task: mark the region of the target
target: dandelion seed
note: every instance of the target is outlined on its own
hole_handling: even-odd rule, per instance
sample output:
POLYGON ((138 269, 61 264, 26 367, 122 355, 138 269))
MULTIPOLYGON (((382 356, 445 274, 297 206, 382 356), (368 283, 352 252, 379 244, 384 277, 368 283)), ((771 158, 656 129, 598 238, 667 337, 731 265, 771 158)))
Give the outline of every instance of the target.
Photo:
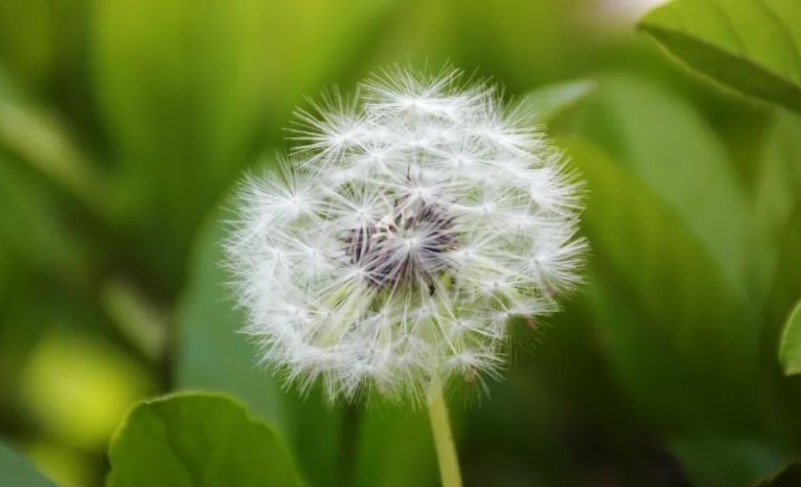
POLYGON ((298 124, 293 128, 298 144, 276 178, 250 180, 241 195, 239 218, 226 245, 240 303, 249 317, 245 330, 260 345, 261 361, 282 370, 287 380, 305 389, 320 378, 331 398, 349 398, 370 389, 392 397, 417 397, 434 377, 443 382, 458 378, 474 383, 477 373, 494 374, 503 366, 510 319, 520 315, 530 322, 557 310, 556 296, 579 283, 578 271, 585 245, 576 235, 580 205, 575 180, 566 172, 562 152, 548 144, 521 111, 505 108, 496 89, 486 82, 462 83, 459 70, 448 70, 437 76, 418 75, 398 68, 363 83, 353 100, 332 94, 313 110, 298 112, 298 124))

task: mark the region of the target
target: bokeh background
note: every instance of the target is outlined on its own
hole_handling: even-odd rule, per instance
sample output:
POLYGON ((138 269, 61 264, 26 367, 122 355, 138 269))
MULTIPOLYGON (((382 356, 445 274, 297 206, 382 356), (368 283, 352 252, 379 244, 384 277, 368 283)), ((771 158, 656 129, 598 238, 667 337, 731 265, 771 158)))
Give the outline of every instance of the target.
POLYGON ((801 454, 801 379, 782 376, 776 357, 779 329, 801 288, 801 119, 780 109, 728 92, 682 68, 634 27, 655 0, 308 0, 296 2, 261 0, 0 0, 0 435, 63 487, 102 486, 107 469, 106 445, 127 410, 138 400, 174 390, 203 388, 231 392, 286 436, 311 486, 435 486, 437 468, 425 412, 387 406, 329 405, 316 393, 302 400, 253 367, 254 353, 236 332, 241 320, 225 290, 226 275, 218 266, 227 199, 247 168, 261 172, 288 143, 285 130, 294 108, 336 83, 346 91, 376 68, 396 63, 437 68, 449 63, 503 83, 510 98, 561 81, 589 80, 589 94, 552 121, 548 132, 567 149, 588 185, 584 232, 593 247, 584 287, 566 303, 564 312, 521 334, 504 381, 487 381, 486 391, 451 401, 467 486, 740 486, 770 475, 801 454))

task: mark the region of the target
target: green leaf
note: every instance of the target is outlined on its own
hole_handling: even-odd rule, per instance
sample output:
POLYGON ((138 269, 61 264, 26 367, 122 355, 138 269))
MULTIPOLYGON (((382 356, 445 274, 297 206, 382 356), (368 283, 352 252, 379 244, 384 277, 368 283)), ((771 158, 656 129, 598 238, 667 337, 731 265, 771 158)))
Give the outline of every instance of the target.
POLYGON ((591 80, 575 80, 539 87, 524 95, 521 102, 522 109, 533 114, 538 121, 549 124, 594 93, 597 88, 597 83, 591 80))
POLYGON ((109 455, 111 470, 108 480, 108 487, 186 487, 235 485, 240 486, 301 486, 303 483, 284 441, 272 428, 250 416, 244 407, 225 396, 199 393, 172 395, 142 403, 131 412, 110 446, 109 455))
POLYGON ((8 447, 0 443, 0 480, 2 480, 3 484, 15 487, 55 487, 55 484, 50 481, 20 456, 8 447))
POLYGON ((801 373, 801 300, 799 300, 786 322, 780 345, 779 358, 785 373, 789 375, 801 373))
POLYGON ((602 335, 608 343, 610 357, 617 368, 627 390, 652 418, 667 426, 682 427, 692 424, 703 429, 725 428, 727 422, 742 419, 753 402, 746 394, 756 377, 758 329, 744 316, 743 303, 726 278, 721 266, 675 210, 627 169, 614 162, 598 149, 580 140, 564 141, 588 185, 589 197, 583 223, 593 249, 592 268, 594 285, 589 288, 602 335), (695 399, 678 403, 673 398, 689 395, 695 399), (716 410, 715 418, 709 417, 708 410, 716 410), (733 401, 736 395, 743 401, 733 401))
POLYGON ((615 162, 596 147, 581 140, 570 139, 563 142, 587 182, 589 196, 583 223, 593 251, 590 267, 590 284, 586 289, 591 320, 622 390, 639 420, 661 434, 669 445, 682 445, 682 451, 702 449, 716 462, 742 465, 737 484, 726 484, 732 477, 714 469, 693 468, 688 470, 697 485, 743 485, 762 477, 785 458, 780 453, 775 458, 742 460, 744 455, 766 455, 763 448, 704 449, 698 445, 709 438, 731 443, 745 437, 761 443, 765 437, 758 417, 765 399, 750 393, 758 387, 758 361, 759 328, 748 317, 745 301, 738 295, 719 262, 678 211, 654 189, 642 183, 635 172, 615 162))
POLYGON ((640 27, 668 50, 692 68, 743 93, 781 104, 796 111, 801 111, 801 17, 801 3, 796 0, 675 0, 649 13, 640 23, 640 27))
MULTIPOLYGON (((762 250, 755 255, 757 269, 756 286, 761 301, 767 298, 777 302, 778 309, 770 311, 768 319, 784 320, 788 307, 796 300, 801 287, 792 286, 792 281, 781 282, 781 274, 786 271, 794 272, 797 267, 792 260, 782 260, 780 253, 782 245, 792 238, 793 233, 799 234, 799 226, 793 220, 795 214, 801 212, 801 136, 801 117, 786 111, 778 110, 773 118, 772 124, 764 139, 757 169, 755 189, 755 206, 757 230, 755 234, 755 245, 762 250)), ((791 246, 786 257, 792 259, 797 254, 791 246)))
POLYGON ((783 377, 783 363, 775 358, 782 353, 782 334, 787 320, 801 295, 801 255, 798 251, 801 246, 801 142, 801 117, 786 111, 779 111, 776 115, 772 129, 766 134, 759 162, 755 198, 756 225, 754 235, 755 292, 754 299, 762 308, 762 352, 765 364, 762 382, 763 389, 769 387, 773 392, 773 411, 783 416, 776 424, 786 424, 784 429, 788 437, 799 437, 801 433, 801 390, 795 380, 783 377))
POLYGON ((570 118, 581 136, 588 138, 612 156, 615 162, 623 165, 671 208, 723 269, 738 291, 746 295, 748 283, 748 211, 747 198, 735 175, 735 171, 724 147, 712 128, 688 102, 648 81, 627 75, 613 74, 600 77, 597 93, 570 118))

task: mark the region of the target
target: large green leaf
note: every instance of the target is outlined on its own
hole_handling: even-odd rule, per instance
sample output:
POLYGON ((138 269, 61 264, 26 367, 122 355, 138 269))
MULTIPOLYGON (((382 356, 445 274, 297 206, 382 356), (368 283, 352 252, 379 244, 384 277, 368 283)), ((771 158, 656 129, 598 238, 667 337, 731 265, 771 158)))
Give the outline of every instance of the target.
POLYGON ((766 136, 758 170, 758 181, 755 194, 757 223, 754 240, 755 286, 755 302, 760 304, 762 311, 762 351, 769 375, 765 376, 763 384, 771 383, 776 392, 775 409, 783 412, 784 430, 789 438, 798 438, 801 433, 801 389, 797 378, 789 379, 781 376, 782 364, 776 360, 777 350, 783 355, 781 347, 782 329, 801 295, 801 254, 798 250, 801 246, 801 143, 801 117, 791 113, 779 111, 776 116, 773 126, 766 136))
POLYGON ((778 103, 801 112, 801 7, 797 0, 676 0, 649 13, 641 22, 640 27, 692 68, 744 93, 778 103))
POLYGON ((55 485, 24 460, 16 453, 9 448, 0 443, 0 479, 4 485, 16 487, 55 487, 55 485))
POLYGON ((786 374, 797 374, 801 373, 801 299, 788 317, 781 340, 779 357, 786 374))
MULTIPOLYGON (((780 256, 777 252, 784 243, 794 240, 801 230, 797 224, 801 211, 801 141, 801 116, 779 110, 776 114, 773 124, 765 139, 757 179, 756 203, 758 230, 758 245, 763 246, 763 251, 758 254, 761 258, 760 264, 765 274, 761 278, 780 280, 783 272, 792 271, 792 262, 780 259, 795 259, 791 247, 787 249, 790 253, 780 256)), ((797 291, 791 287, 785 286, 779 291, 788 306, 797 296, 797 291)), ((786 310, 780 309, 780 313, 784 314, 786 310)))
POLYGON ((747 285, 747 201, 725 149, 711 128, 689 104, 674 94, 642 79, 624 75, 608 75, 600 78, 598 90, 589 102, 582 106, 574 117, 578 132, 606 150, 617 162, 624 165, 672 208, 723 269, 727 277, 744 293, 747 285))
POLYGON ((111 470, 108 480, 108 487, 188 487, 233 485, 240 486, 303 486, 294 462, 283 440, 272 428, 249 416, 245 408, 225 396, 199 393, 173 395, 139 404, 129 415, 110 446, 109 455, 111 470))
MULTIPOLYGON (((763 400, 750 394, 757 386, 759 329, 747 316, 744 303, 718 261, 677 210, 655 190, 642 183, 634 172, 612 161, 603 153, 584 142, 568 140, 570 152, 588 183, 589 196, 583 225, 593 247, 591 286, 587 291, 592 309, 591 315, 624 392, 630 399, 641 420, 655 428, 671 443, 690 448, 699 442, 706 444, 709 438, 748 438, 761 442, 762 432, 759 415, 763 400)), ((738 484, 761 478, 784 457, 768 461, 742 462, 740 450, 718 453, 733 463, 742 463, 745 471, 738 484)), ((724 485, 719 472, 699 470, 695 480, 700 485, 724 485)))
POLYGON ((801 136, 801 116, 777 109, 770 128, 765 137, 757 169, 755 191, 756 228, 754 244, 759 251, 754 253, 756 272, 755 287, 761 301, 767 297, 776 302, 780 309, 769 310, 769 319, 786 316, 787 308, 797 297, 801 287, 792 285, 793 281, 782 282, 782 273, 794 271, 792 261, 781 262, 783 257, 791 259, 796 252, 791 251, 785 256, 780 255, 782 246, 789 240, 794 240, 793 234, 801 234, 801 229, 792 218, 798 220, 801 209, 801 136))

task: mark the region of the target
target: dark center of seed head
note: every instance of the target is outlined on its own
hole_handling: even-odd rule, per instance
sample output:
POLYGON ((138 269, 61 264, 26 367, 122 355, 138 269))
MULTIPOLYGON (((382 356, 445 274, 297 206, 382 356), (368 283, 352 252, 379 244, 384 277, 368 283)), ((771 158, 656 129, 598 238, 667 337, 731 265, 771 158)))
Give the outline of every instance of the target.
POLYGON ((433 294, 435 287, 435 279, 451 270, 447 253, 457 248, 458 242, 454 219, 442 205, 420 201, 412 203, 401 200, 396 201, 388 215, 382 220, 349 230, 343 238, 344 249, 352 264, 361 265, 369 283, 379 289, 393 289, 404 287, 424 286, 433 294))

